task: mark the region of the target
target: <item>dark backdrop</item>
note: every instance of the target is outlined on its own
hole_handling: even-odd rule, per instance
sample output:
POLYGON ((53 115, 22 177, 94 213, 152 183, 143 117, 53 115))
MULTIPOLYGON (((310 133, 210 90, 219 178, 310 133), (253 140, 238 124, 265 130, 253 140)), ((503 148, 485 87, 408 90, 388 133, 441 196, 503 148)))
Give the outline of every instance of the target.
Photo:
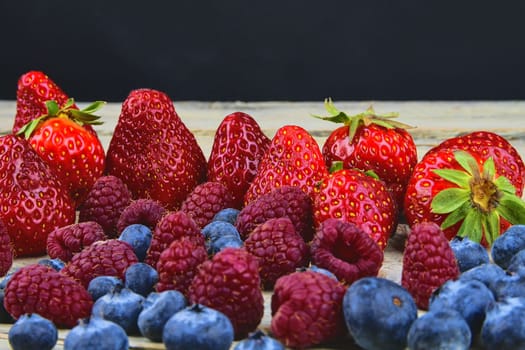
POLYGON ((15 99, 16 81, 21 74, 32 69, 43 70, 69 94, 80 100, 104 99, 111 101, 122 101, 132 88, 149 87, 165 91, 175 100, 321 100, 328 95, 338 100, 389 99, 400 100, 521 99, 525 99, 525 1, 361 1, 164 1, 14 1, 0 0, 0 99, 15 99))

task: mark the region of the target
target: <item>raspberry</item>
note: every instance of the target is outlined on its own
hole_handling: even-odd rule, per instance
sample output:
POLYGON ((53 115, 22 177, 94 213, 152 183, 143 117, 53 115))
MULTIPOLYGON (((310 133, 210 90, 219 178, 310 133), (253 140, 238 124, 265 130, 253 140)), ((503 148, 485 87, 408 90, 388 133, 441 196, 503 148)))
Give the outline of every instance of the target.
POLYGON ((264 302, 260 284, 257 259, 245 250, 241 248, 225 248, 208 260, 201 264, 196 275, 193 279, 189 291, 189 302, 202 304, 222 312, 229 318, 233 325, 235 333, 235 339, 242 339, 257 328, 262 319, 264 310, 264 302))
POLYGON ((117 230, 119 234, 128 226, 132 224, 143 224, 153 230, 157 223, 167 211, 159 202, 151 199, 138 199, 131 202, 122 212, 117 223, 117 230))
POLYGON ((180 210, 188 214, 197 224, 201 228, 208 224, 218 212, 233 205, 233 200, 231 194, 226 187, 226 186, 218 182, 206 182, 196 186, 183 202, 180 210))
POLYGON ((290 219, 286 217, 271 219, 256 227, 246 240, 244 246, 246 250, 258 259, 260 276, 264 286, 267 289, 271 289, 278 278, 308 264, 309 260, 309 248, 301 236, 297 233, 293 224, 290 219))
POLYGON ((56 229, 50 233, 47 239, 47 253, 52 259, 57 258, 65 262, 69 262, 75 253, 80 252, 85 247, 90 245, 96 241, 105 240, 106 236, 101 225, 94 221, 86 221, 61 227, 56 229))
POLYGON ((303 272, 295 272, 277 279, 271 301, 271 329, 272 335, 288 347, 300 348, 309 347, 331 339, 343 332, 345 326, 342 308, 342 302, 346 289, 343 284, 323 274, 308 270, 303 272))
POLYGON ((449 244, 448 240, 439 226, 432 222, 421 222, 413 226, 409 235, 403 257, 402 279, 401 284, 405 288, 411 293, 420 309, 428 310, 429 299, 433 291, 439 287, 448 280, 455 279, 459 276, 459 269, 452 249, 449 244))
POLYGON ((4 224, 2 220, 0 220, 0 276, 4 276, 8 272, 12 265, 14 256, 13 248, 10 241, 10 237, 8 233, 7 228, 4 224))
POLYGON ((139 261, 135 254, 132 247, 129 243, 115 239, 110 239, 103 241, 98 241, 85 248, 80 252, 74 255, 71 260, 60 272, 77 280, 87 289, 90 281, 97 276, 114 276, 124 280, 125 269, 131 265, 139 261))
POLYGON ((207 253, 204 244, 198 244, 193 240, 187 237, 183 237, 172 242, 161 254, 157 263, 157 270, 159 274, 159 280, 156 286, 157 292, 161 292, 167 290, 176 290, 187 296, 188 289, 199 265, 207 260, 207 253))
POLYGON ((155 268, 161 253, 175 240, 184 237, 190 237, 198 245, 205 243, 204 237, 201 233, 195 221, 185 213, 181 211, 175 211, 167 214, 159 221, 154 230, 150 246, 146 254, 145 262, 155 268))
POLYGON ((87 197, 79 209, 79 222, 94 221, 100 224, 108 238, 116 238, 118 234, 117 229, 117 224, 123 210, 130 204, 132 199, 131 194, 127 187, 120 178, 112 175, 106 175, 97 179, 87 196, 87 197))
POLYGON ((311 244, 312 263, 319 267, 324 268, 334 273, 341 282, 349 285, 358 279, 367 276, 377 276, 383 261, 383 251, 375 241, 363 230, 356 225, 346 221, 331 218, 326 220, 321 223, 311 244))
POLYGON ((36 313, 52 321, 59 327, 74 327, 80 319, 90 316, 93 303, 91 296, 84 287, 74 280, 47 266, 35 264, 24 266, 16 271, 11 278, 5 290, 4 305, 9 313, 15 318, 27 313, 36 313))
POLYGON ((312 202, 309 196, 298 187, 292 186, 283 186, 263 195, 243 208, 239 214, 236 222, 236 226, 242 238, 246 239, 249 234, 254 230, 256 226, 272 218, 287 217, 292 221, 297 231, 303 238, 307 242, 311 240, 314 232, 313 223, 313 215, 312 202))

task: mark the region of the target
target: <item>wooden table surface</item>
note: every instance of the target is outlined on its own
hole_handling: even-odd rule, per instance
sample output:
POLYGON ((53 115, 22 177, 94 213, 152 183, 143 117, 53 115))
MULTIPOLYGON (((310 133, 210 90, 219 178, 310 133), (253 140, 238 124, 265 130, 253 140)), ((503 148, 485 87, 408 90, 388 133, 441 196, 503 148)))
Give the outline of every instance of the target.
MULTIPOLYGON (((431 101, 406 101, 402 102, 390 101, 335 101, 336 108, 351 114, 360 113, 372 104, 377 113, 400 112, 399 120, 416 127, 410 131, 416 141, 419 158, 431 147, 450 137, 477 130, 487 130, 495 132, 507 138, 512 145, 517 149, 521 156, 525 158, 525 101, 431 101)), ((175 109, 188 128, 193 131, 205 155, 209 156, 216 128, 225 116, 232 112, 241 111, 249 114, 256 119, 263 130, 269 137, 273 136, 278 128, 284 125, 295 124, 303 127, 310 132, 322 147, 325 139, 336 126, 331 123, 313 118, 311 114, 325 114, 322 100, 315 102, 219 102, 175 101, 175 109)), ((111 139, 112 132, 117 122, 121 107, 121 103, 109 103, 99 112, 105 124, 95 127, 106 150, 111 139)), ((384 263, 379 275, 400 282, 402 254, 391 247, 387 247, 384 263)), ((0 135, 10 133, 16 111, 16 103, 12 101, 0 101, 0 135)), ((163 349, 162 344, 155 344, 139 337, 130 337, 130 349, 163 349)), ((262 329, 268 329, 270 321, 269 301, 271 294, 265 293, 265 315, 261 324, 262 329)), ((0 349, 9 349, 6 339, 9 325, 0 325, 0 349)), ((343 341, 333 345, 330 344, 323 348, 353 348, 343 341)), ((14 266, 21 266, 36 259, 17 259, 14 266)), ((67 332, 62 329, 56 349, 62 349, 63 338, 67 332)), ((78 103, 81 108, 88 103, 78 103)))

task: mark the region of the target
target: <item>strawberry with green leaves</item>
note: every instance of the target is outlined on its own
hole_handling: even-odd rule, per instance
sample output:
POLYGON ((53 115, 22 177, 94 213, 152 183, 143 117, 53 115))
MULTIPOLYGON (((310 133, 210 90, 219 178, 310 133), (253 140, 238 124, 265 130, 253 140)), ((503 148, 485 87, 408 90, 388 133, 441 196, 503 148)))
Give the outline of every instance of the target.
POLYGON ((68 99, 61 107, 54 99, 45 103, 47 110, 45 114, 33 119, 19 129, 17 133, 25 137, 40 156, 54 168, 61 181, 67 188, 77 207, 81 204, 95 182, 104 173, 105 159, 105 153, 102 145, 95 132, 85 127, 100 124, 99 117, 93 114, 105 103, 98 101, 81 110, 76 109, 73 99, 68 99))
POLYGON ((323 156, 329 169, 335 161, 342 161, 344 168, 355 168, 365 171, 371 170, 381 178, 393 194, 399 208, 402 208, 403 200, 406 186, 417 161, 417 151, 413 138, 407 130, 410 126, 395 120, 397 113, 390 113, 382 115, 378 114, 370 106, 365 112, 352 116, 340 111, 335 107, 331 99, 325 99, 325 107, 330 116, 314 116, 321 119, 344 124, 330 133, 323 146, 323 156))

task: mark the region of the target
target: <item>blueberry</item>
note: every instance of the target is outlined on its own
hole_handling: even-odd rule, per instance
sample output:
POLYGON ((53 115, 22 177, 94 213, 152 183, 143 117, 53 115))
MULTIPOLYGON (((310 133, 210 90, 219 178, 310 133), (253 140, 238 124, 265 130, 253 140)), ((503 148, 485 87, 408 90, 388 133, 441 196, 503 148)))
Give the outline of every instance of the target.
POLYGON ((512 257, 507 268, 507 271, 512 273, 516 272, 521 268, 525 268, 525 249, 521 250, 512 257))
POLYGON ((163 342, 167 350, 180 350, 184 349, 203 350, 225 350, 230 349, 234 338, 234 331, 230 320, 223 313, 216 310, 200 304, 193 304, 178 312, 171 317, 167 322, 163 331, 163 342))
POLYGON ((145 263, 138 262, 132 265, 127 268, 125 272, 125 287, 130 289, 136 293, 141 295, 145 297, 154 290, 154 286, 158 281, 159 278, 158 273, 153 267, 145 263))
POLYGON ((204 236, 206 240, 206 245, 208 254, 212 255, 216 253, 222 249, 226 247, 242 247, 242 241, 239 233, 236 227, 232 224, 227 222, 221 221, 213 221, 206 226, 200 231, 204 236))
POLYGON ((474 280, 465 281, 460 279, 455 281, 451 280, 446 282, 431 295, 429 305, 429 311, 436 311, 446 309, 456 310, 467 322, 473 336, 478 334, 485 317, 485 310, 488 304, 495 301, 494 295, 484 283, 474 280))
POLYGON ((43 258, 38 261, 38 264, 48 266, 56 270, 56 271, 60 271, 65 265, 64 261, 63 261, 60 259, 56 258, 52 259, 48 258, 43 258))
POLYGON ((92 315, 96 317, 100 317, 118 324, 124 329, 127 334, 134 334, 138 333, 138 328, 137 324, 138 316, 142 310, 142 305, 145 299, 144 297, 134 292, 127 288, 122 288, 117 286, 111 293, 106 294, 98 299, 94 304, 92 310, 92 315))
POLYGON ((431 349, 454 350, 469 350, 472 338, 470 329, 466 321, 457 311, 450 309, 443 309, 429 312, 419 317, 412 325, 408 333, 407 341, 409 350, 426 350, 431 349))
POLYGON ((237 219, 238 215, 240 211, 238 209, 232 208, 225 208, 216 213, 212 220, 213 221, 222 221, 227 222, 233 225, 234 225, 237 219))
POLYGON ((358 345, 368 350, 383 349, 405 349, 408 330, 417 317, 417 307, 413 298, 407 290, 395 282, 380 277, 365 277, 354 282, 347 290, 343 299, 343 313, 348 330, 358 345))
POLYGON ((233 236, 222 236, 217 239, 217 240, 210 242, 210 244, 208 248, 208 254, 214 255, 225 248, 229 247, 234 248, 240 248, 244 245, 241 239, 237 237, 233 236))
POLYGON ((311 265, 308 269, 312 271, 320 273, 325 275, 336 280, 338 280, 336 276, 330 271, 326 269, 322 268, 319 267, 315 265, 311 265))
POLYGON ((187 306, 187 301, 183 294, 175 290, 169 290, 158 293, 154 292, 149 294, 143 304, 143 309, 139 315, 137 323, 141 334, 145 337, 156 342, 161 342, 162 338, 163 328, 170 317, 187 306))
POLYGON ((481 332, 481 337, 482 343, 486 349, 496 349, 500 350, 521 349, 525 349, 525 321, 525 298, 507 298, 494 303, 488 306, 484 323, 481 332))
POLYGON ((248 337, 242 340, 235 346, 233 350, 286 350, 283 344, 277 340, 271 337, 266 334, 261 330, 257 330, 254 332, 250 333, 248 337))
POLYGON ((8 340, 13 350, 38 349, 42 350, 53 349, 58 339, 58 332, 56 327, 53 322, 35 313, 21 315, 19 319, 14 324, 10 329, 8 333, 8 340))
POLYGON ((98 300, 100 297, 113 291, 117 286, 121 288, 124 287, 124 283, 120 278, 113 276, 97 276, 90 281, 88 285, 87 291, 91 296, 94 301, 98 300))
POLYGON ((473 268, 465 272, 460 275, 459 279, 464 281, 473 280, 477 280, 483 283, 492 291, 495 296, 496 292, 496 286, 501 278, 505 278, 506 274, 504 270, 499 266, 495 264, 490 263, 488 264, 483 264, 473 268))
POLYGON ((496 299, 500 300, 504 298, 511 297, 525 297, 525 267, 520 267, 518 271, 513 274, 507 274, 504 278, 500 279, 496 285, 495 290, 496 299))
POLYGON ((460 272, 463 272, 480 265, 486 263, 490 263, 489 255, 486 249, 480 243, 472 241, 467 237, 463 238, 459 237, 455 237, 455 238, 451 240, 450 245, 453 251, 457 261, 460 272))
POLYGON ((125 241, 131 245, 139 261, 143 262, 146 256, 147 251, 151 243, 152 237, 152 233, 151 229, 147 226, 140 224, 132 224, 123 229, 119 237, 119 240, 125 241))
POLYGON ((64 350, 91 350, 95 349, 116 350, 128 350, 129 346, 129 341, 124 329, 115 323, 98 317, 92 317, 89 319, 81 320, 78 325, 71 329, 67 334, 64 341, 64 350))
POLYGON ((521 250, 525 248, 525 225, 514 225, 509 227, 506 231, 495 240, 492 247, 492 255, 493 261, 504 269, 508 267, 513 256, 521 250))
POLYGON ((5 289, 7 285, 8 282, 13 275, 16 271, 17 270, 14 270, 9 272, 4 276, 0 282, 0 323, 14 323, 15 321, 14 319, 5 308, 4 303, 4 299, 5 289))

